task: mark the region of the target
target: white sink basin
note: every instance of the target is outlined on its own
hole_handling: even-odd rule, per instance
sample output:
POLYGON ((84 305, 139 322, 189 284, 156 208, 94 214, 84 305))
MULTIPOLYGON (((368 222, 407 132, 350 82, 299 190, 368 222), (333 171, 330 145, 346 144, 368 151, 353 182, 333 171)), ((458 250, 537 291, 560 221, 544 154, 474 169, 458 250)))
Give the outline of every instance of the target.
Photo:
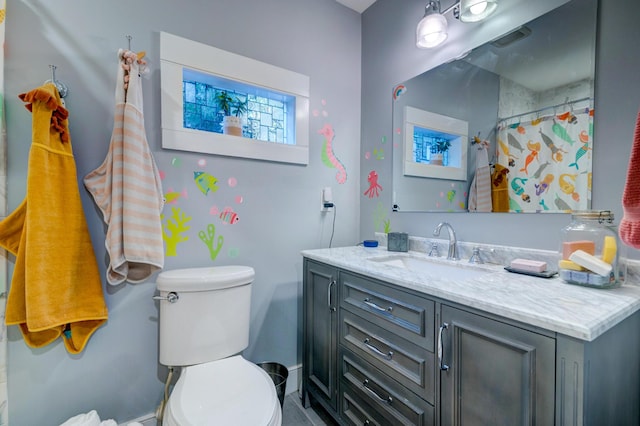
POLYGON ((451 261, 439 261, 432 259, 410 255, 390 255, 367 259, 375 263, 404 269, 413 272, 450 280, 460 281, 479 277, 495 271, 461 261, 454 263, 451 261))

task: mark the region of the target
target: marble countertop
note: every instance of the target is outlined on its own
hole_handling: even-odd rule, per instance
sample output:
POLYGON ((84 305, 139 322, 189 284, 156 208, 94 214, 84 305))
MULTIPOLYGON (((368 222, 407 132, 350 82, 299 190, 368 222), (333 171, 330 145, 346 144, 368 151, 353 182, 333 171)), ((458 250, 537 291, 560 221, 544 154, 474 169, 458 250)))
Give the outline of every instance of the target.
POLYGON ((419 252, 400 253, 387 251, 386 247, 370 248, 355 246, 348 247, 308 250, 301 251, 304 257, 315 260, 437 297, 585 341, 591 341, 640 309, 640 286, 627 284, 614 289, 603 290, 567 284, 557 277, 546 279, 507 272, 501 264, 470 265, 466 260, 450 261, 443 257, 433 258, 419 252), (478 268, 478 276, 456 281, 424 272, 418 273, 406 269, 370 260, 390 255, 423 257, 428 261, 440 264, 454 264, 464 268, 478 268))

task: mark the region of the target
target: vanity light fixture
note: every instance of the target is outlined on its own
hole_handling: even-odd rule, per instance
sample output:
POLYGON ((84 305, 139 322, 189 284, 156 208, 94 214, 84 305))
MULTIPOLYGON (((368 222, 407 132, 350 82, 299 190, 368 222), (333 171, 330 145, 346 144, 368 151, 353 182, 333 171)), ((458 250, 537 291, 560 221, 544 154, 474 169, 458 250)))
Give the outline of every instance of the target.
POLYGON ((429 0, 425 7, 425 14, 418 24, 416 30, 416 46, 419 48, 433 48, 443 43, 447 37, 448 22, 444 15, 450 11, 453 11, 453 16, 463 22, 478 22, 486 18, 494 12, 497 8, 498 0, 459 0, 445 10, 441 12, 440 0, 429 0))
POLYGON ((430 0, 425 7, 425 14, 418 24, 416 30, 416 44, 418 48, 430 48, 438 46, 445 41, 448 35, 447 31, 448 23, 444 15, 440 13, 440 0, 430 0))
POLYGON ((494 12, 497 8, 497 0, 461 0, 459 6, 459 20, 463 22, 477 22, 486 18, 494 12))

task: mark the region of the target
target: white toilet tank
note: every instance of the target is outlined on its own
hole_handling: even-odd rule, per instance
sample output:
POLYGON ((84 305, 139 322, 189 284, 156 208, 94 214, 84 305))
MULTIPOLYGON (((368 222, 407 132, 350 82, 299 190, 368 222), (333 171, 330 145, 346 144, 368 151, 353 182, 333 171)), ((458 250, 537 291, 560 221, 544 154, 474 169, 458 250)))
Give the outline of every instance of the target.
POLYGON ((217 267, 195 268, 165 271, 159 274, 156 283, 160 296, 159 335, 159 360, 161 364, 169 366, 181 366, 198 364, 217 360, 239 353, 248 346, 250 315, 251 287, 255 274, 254 269, 247 266, 221 266, 217 267))

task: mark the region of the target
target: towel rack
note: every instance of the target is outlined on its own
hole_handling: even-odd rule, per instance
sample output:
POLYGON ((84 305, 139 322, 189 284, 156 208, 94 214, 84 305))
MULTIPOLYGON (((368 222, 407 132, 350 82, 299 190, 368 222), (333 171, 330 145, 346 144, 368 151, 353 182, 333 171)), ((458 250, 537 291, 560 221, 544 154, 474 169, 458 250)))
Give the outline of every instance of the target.
POLYGON ((52 78, 49 80, 45 81, 45 83, 53 83, 56 87, 58 91, 61 98, 63 98, 67 96, 68 92, 68 87, 62 82, 56 79, 55 71, 57 67, 54 65, 50 64, 49 67, 51 70, 52 78))

